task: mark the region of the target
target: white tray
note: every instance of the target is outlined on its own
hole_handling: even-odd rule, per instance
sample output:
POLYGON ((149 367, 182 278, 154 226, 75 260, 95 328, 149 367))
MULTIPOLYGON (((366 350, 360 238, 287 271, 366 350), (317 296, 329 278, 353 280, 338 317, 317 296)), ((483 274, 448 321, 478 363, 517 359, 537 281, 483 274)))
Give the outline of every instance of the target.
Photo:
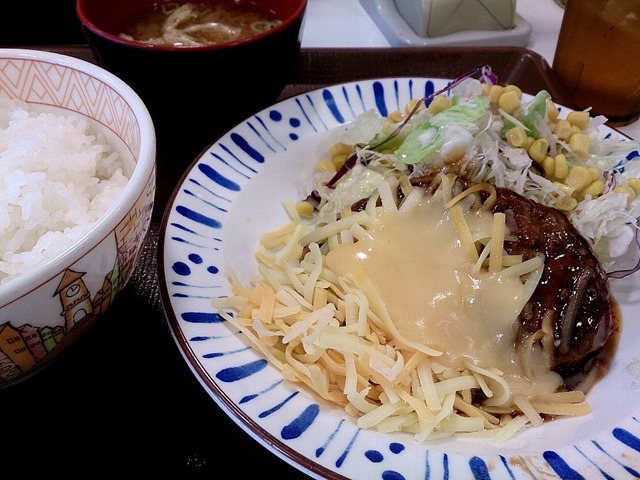
POLYGON ((361 4, 393 47, 442 46, 512 46, 527 47, 533 27, 517 13, 514 20, 514 28, 507 30, 482 30, 457 32, 449 35, 434 37, 422 37, 415 32, 401 15, 396 6, 394 0, 360 0, 361 4))

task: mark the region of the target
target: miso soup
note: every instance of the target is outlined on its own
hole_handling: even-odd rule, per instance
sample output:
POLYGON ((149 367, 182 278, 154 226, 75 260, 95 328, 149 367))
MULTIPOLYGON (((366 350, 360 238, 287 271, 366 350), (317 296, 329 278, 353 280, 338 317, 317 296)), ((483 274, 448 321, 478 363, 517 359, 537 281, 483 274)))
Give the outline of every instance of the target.
POLYGON ((155 4, 152 10, 133 22, 120 34, 121 38, 152 44, 180 46, 201 46, 235 41, 264 32, 275 27, 281 22, 268 12, 261 11, 258 5, 249 2, 208 4, 209 3, 185 3, 172 2, 168 3, 155 4))

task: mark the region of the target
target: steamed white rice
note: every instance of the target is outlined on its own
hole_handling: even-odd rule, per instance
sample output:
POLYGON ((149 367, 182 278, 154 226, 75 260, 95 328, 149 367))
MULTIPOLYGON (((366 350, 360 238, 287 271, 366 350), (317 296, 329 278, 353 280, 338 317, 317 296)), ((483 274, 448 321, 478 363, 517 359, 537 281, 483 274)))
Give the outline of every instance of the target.
POLYGON ((31 268, 56 256, 85 234, 113 203, 128 182, 121 156, 86 118, 72 112, 44 111, 23 102, 0 98, 0 285, 5 283, 31 268))

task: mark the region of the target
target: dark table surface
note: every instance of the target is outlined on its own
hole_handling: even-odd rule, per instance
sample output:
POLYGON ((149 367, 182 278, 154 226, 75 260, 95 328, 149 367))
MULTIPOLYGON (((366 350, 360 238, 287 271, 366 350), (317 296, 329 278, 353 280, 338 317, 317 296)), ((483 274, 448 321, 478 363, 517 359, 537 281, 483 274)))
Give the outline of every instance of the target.
MULTIPOLYGON (((108 314, 100 318, 84 337, 42 371, 18 384, 0 389, 0 404, 3 414, 0 456, 1 471, 28 473, 27 478, 37 478, 35 473, 64 474, 69 478, 117 475, 121 477, 162 475, 166 478, 215 478, 224 475, 245 477, 251 472, 261 472, 277 478, 310 478, 295 467, 273 454, 252 438, 220 409, 188 367, 174 339, 163 311, 157 276, 157 249, 161 220, 169 198, 184 172, 213 138, 205 142, 192 142, 187 139, 167 144, 158 139, 158 188, 154 215, 147 241, 133 277, 108 314)), ((502 83, 514 83, 530 94, 546 88, 557 102, 564 103, 565 97, 548 65, 538 54, 522 48, 497 47, 493 48, 339 49, 302 49, 294 79, 282 94, 282 98, 330 84, 367 78, 397 76, 419 76, 452 78, 481 64, 490 64, 502 83)), ((87 45, 43 45, 32 47, 79 57, 93 61, 87 45)))

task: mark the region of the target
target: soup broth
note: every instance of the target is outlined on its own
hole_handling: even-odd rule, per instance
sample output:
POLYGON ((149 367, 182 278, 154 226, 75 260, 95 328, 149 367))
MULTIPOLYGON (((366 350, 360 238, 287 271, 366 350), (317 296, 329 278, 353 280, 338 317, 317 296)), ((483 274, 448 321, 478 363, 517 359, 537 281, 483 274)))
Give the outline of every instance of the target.
POLYGON ((202 46, 235 41, 261 33, 271 29, 278 25, 280 21, 260 10, 253 3, 222 3, 213 5, 202 3, 183 3, 171 2, 154 5, 153 10, 136 20, 119 35, 123 38, 151 44, 181 46, 202 46))

